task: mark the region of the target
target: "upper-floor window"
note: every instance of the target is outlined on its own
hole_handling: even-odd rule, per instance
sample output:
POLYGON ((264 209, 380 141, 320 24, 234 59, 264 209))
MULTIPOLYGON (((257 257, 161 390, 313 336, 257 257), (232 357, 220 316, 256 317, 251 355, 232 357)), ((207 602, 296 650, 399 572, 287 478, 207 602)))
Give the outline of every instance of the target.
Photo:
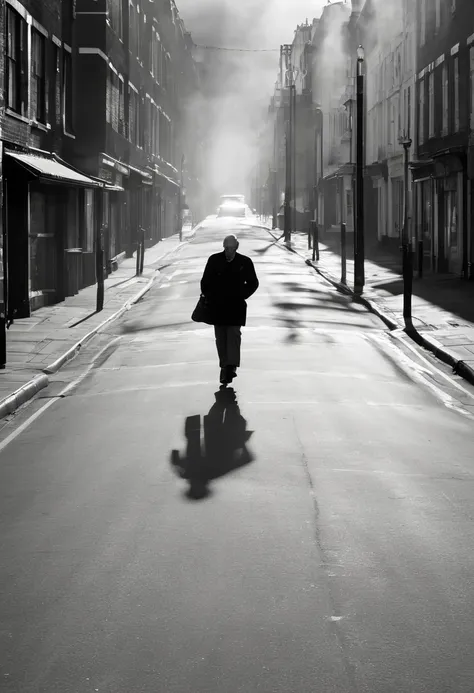
POLYGON ((423 45, 426 39, 426 25, 427 13, 426 0, 420 0, 420 44, 423 45))
POLYGON ((423 144, 425 140, 425 130, 424 126, 425 112, 425 80, 423 77, 419 82, 419 93, 418 130, 419 144, 423 144))
POLYGON ((453 115, 453 128, 454 132, 458 132, 460 128, 460 111, 459 88, 459 57, 455 56, 453 60, 453 107, 452 111, 453 115))
POLYGON ((137 56, 137 13, 134 5, 130 3, 129 10, 129 48, 132 56, 137 56))
POLYGON ((449 74, 447 65, 444 61, 442 68, 442 135, 444 136, 448 133, 449 119, 449 102, 448 98, 449 90, 449 74))
POLYGON ((119 38, 123 39, 123 6, 122 4, 123 0, 108 0, 107 5, 108 19, 112 28, 117 34, 119 38))
POLYGON ((470 48, 470 127, 474 132, 474 46, 470 48))
POLYGON ((72 133, 73 129, 73 93, 72 70, 72 56, 70 51, 64 48, 63 51, 63 100, 64 128, 66 132, 72 133))
POLYGON ((44 123, 46 120, 46 74, 45 55, 46 41, 44 35, 33 28, 31 35, 31 71, 32 75, 31 92, 31 97, 32 113, 36 121, 44 123))
POLYGON ((143 139, 143 126, 142 119, 141 100, 138 93, 129 85, 129 141, 136 146, 142 146, 143 139))
POLYGON ((412 93, 411 91, 411 87, 409 86, 406 91, 407 98, 406 107, 406 116, 405 120, 406 130, 407 136, 410 137, 411 133, 411 118, 412 114, 411 112, 412 104, 411 97, 412 93))
POLYGON ((434 81, 434 73, 433 71, 429 73, 428 82, 428 137, 431 138, 435 136, 435 109, 434 104, 435 104, 434 81))
POLYGON ((435 25, 437 31, 440 28, 441 20, 441 0, 434 0, 435 2, 435 25))
POLYGON ((125 116, 125 87, 123 78, 119 75, 118 82, 118 132, 124 137, 126 133, 125 116))
POLYGON ((28 64, 27 37, 27 23, 18 13, 11 8, 7 6, 6 19, 6 96, 7 107, 20 114, 26 116, 27 112, 27 86, 28 82, 27 77, 28 64))

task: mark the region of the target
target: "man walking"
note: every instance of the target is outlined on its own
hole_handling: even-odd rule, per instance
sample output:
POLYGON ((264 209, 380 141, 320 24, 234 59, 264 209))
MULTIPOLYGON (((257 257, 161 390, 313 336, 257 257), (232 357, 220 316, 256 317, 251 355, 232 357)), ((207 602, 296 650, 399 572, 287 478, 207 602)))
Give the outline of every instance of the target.
POLYGON ((220 383, 225 384, 230 383, 237 374, 236 370, 240 365, 241 329, 246 323, 247 299, 257 290, 259 283, 252 260, 248 257, 237 252, 239 245, 236 235, 229 235, 223 240, 224 252, 217 253, 209 257, 201 281, 201 292, 208 302, 212 312, 216 343, 220 367, 220 383))

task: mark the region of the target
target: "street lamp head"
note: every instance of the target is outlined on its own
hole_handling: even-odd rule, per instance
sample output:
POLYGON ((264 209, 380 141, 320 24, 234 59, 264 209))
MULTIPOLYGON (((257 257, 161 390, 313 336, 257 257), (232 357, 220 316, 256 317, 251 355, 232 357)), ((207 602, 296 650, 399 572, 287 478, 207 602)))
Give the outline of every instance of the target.
POLYGON ((359 45, 357 49, 357 59, 359 62, 363 62, 365 58, 365 53, 364 49, 362 45, 359 45))

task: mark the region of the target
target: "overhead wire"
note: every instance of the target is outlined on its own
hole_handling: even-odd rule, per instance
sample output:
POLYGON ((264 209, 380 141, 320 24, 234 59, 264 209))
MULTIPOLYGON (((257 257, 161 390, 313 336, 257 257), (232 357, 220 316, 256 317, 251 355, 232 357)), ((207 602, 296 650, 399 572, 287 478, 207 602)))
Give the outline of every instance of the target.
POLYGON ((223 51, 244 52, 260 53, 265 52, 279 52, 280 48, 259 49, 245 48, 237 48, 227 47, 211 46, 196 44, 194 44, 194 47, 209 50, 223 51))

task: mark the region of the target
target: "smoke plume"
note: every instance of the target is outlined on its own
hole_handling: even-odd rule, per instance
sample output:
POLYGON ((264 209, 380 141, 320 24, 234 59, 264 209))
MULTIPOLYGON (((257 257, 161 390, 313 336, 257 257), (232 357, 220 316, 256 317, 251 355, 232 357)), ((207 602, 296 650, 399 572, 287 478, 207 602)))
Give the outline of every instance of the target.
POLYGON ((197 96, 188 106, 188 125, 203 143, 204 161, 204 187, 209 193, 209 204, 214 204, 219 194, 227 192, 241 192, 249 196, 252 183, 252 176, 258 157, 260 132, 279 71, 279 48, 282 43, 292 43, 296 26, 319 15, 326 0, 209 0, 177 0, 178 11, 197 46, 214 46, 226 48, 267 49, 268 52, 240 52, 211 50, 206 48, 196 49, 195 58, 199 61, 203 77, 204 93, 197 96))

